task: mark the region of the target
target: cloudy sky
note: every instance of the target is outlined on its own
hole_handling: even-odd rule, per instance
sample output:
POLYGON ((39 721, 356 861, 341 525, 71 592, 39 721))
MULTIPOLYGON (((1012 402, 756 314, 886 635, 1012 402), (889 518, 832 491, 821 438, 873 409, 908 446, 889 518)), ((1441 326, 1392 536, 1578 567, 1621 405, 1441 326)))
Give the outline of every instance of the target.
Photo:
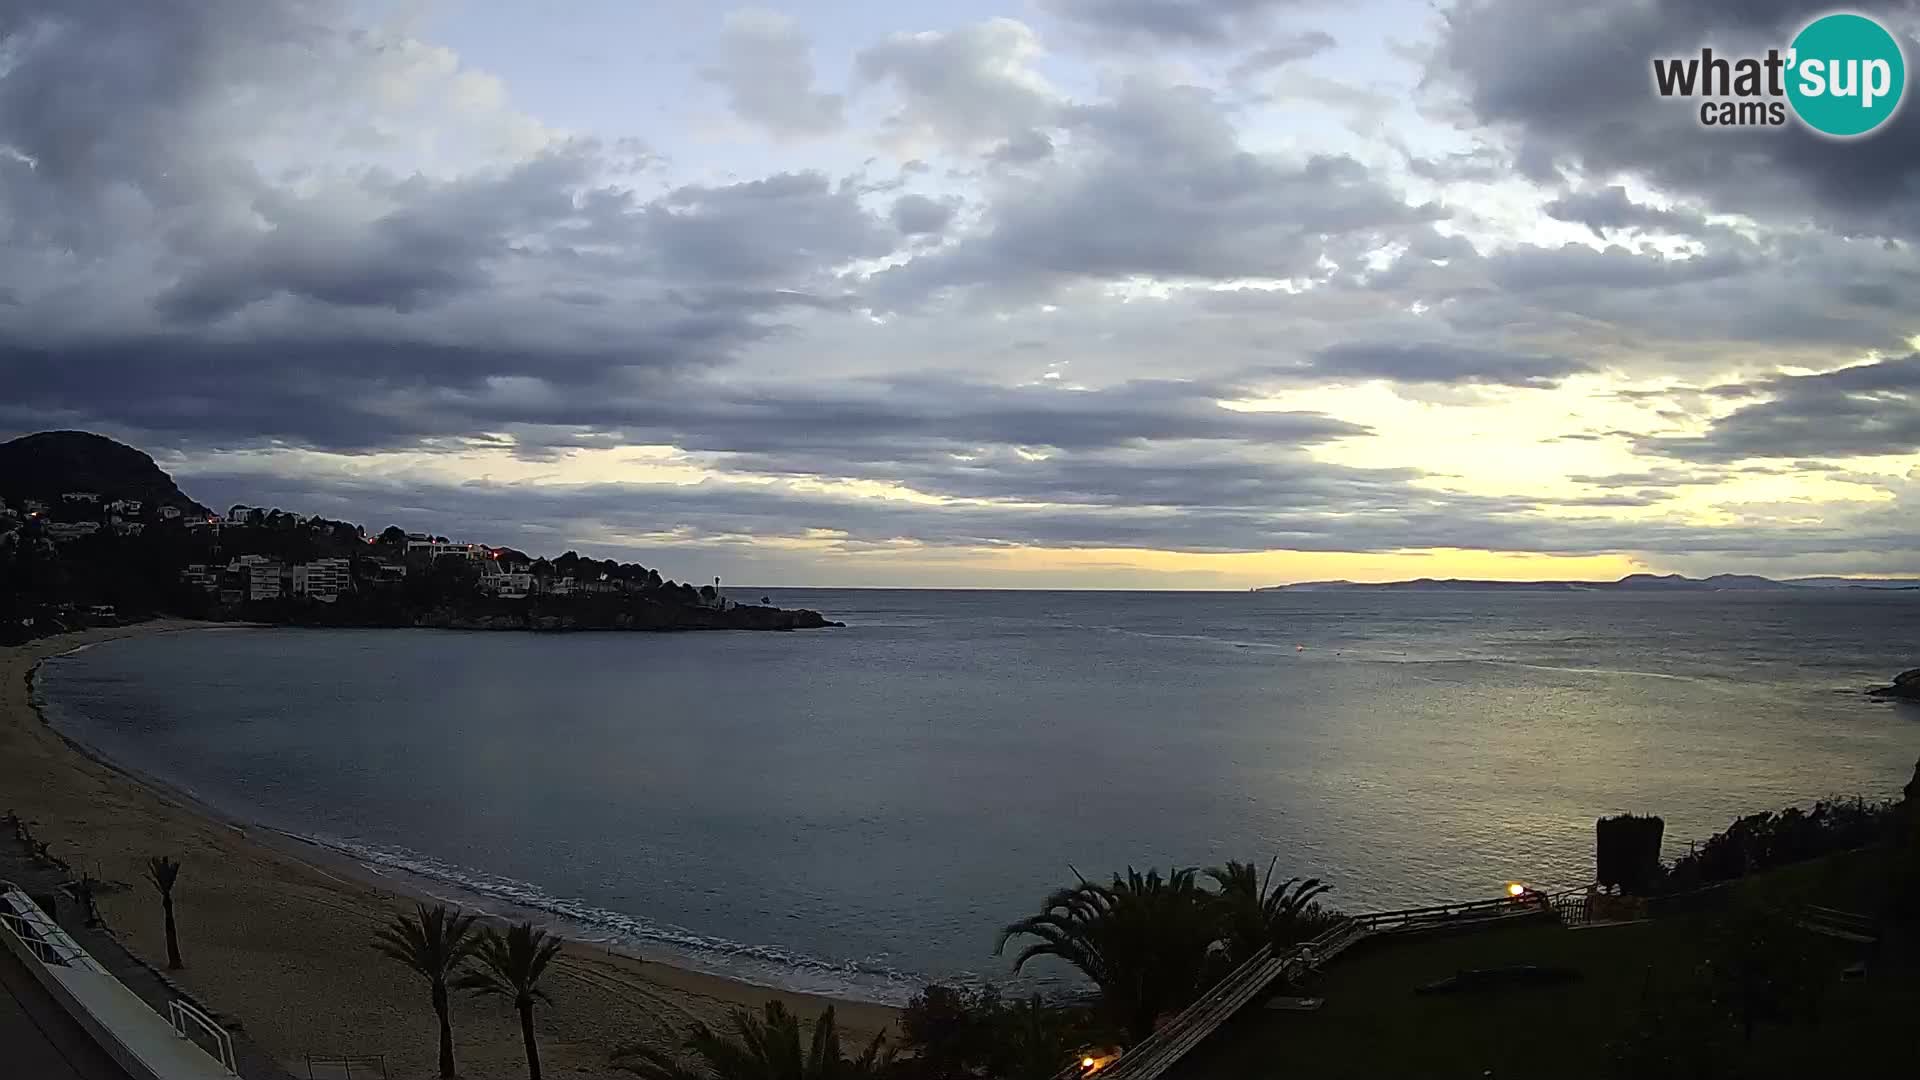
MULTIPOLYGON (((102 431, 148 449, 202 501, 259 503, 518 546, 640 559, 672 576, 761 583, 1226 588, 1326 577, 1609 577, 1628 572, 1908 573, 1920 568, 1920 112, 1908 106, 1877 136, 1840 144, 1791 129, 1703 131, 1690 107, 1650 94, 1650 57, 1781 44, 1825 5, 1781 0, 1635 0, 1558 5, 1526 0, 811 0, 761 8, 644 0, 355 0, 7 0, 0 16, 0 436, 63 426, 102 431)), ((1916 2, 1864 4, 1920 58, 1916 2)))

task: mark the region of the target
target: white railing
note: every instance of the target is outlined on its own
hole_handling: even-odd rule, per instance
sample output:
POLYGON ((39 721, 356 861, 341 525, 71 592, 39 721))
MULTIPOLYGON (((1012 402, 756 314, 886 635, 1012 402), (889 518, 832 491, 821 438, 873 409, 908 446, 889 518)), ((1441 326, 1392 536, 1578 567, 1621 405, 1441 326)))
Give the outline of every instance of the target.
POLYGON ((230 1073, 237 1074, 237 1066, 230 1034, 194 1005, 183 999, 175 999, 168 1004, 167 1019, 177 1033, 193 1042, 188 1026, 197 1028, 213 1040, 216 1049, 207 1051, 230 1073))
MULTIPOLYGON (((111 974, 55 924, 28 896, 9 884, 0 881, 0 943, 124 1073, 135 1080, 221 1080, 238 1075, 231 1037, 191 1002, 170 1002, 164 1016, 111 974), (212 1051, 188 1034, 193 1027, 215 1044, 212 1051)), ((0 1076, 13 1076, 4 1068, 5 1052, 0 1048, 0 1076)))
POLYGON ((0 882, 0 924, 43 964, 77 968, 102 974, 106 971, 58 926, 30 897, 8 882, 0 882))

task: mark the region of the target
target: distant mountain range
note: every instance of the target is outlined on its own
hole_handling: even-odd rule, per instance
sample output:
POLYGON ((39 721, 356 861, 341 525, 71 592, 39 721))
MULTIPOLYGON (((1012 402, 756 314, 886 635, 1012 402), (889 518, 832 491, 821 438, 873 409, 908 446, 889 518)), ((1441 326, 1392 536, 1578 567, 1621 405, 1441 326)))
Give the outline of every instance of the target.
POLYGON ((1723 574, 1697 579, 1675 574, 1659 575, 1632 574, 1614 581, 1512 581, 1426 578, 1382 583, 1365 583, 1342 580, 1309 582, 1256 588, 1253 592, 1364 591, 1492 591, 1515 592, 1672 592, 1703 591, 1802 591, 1815 589, 1858 588, 1882 590, 1920 589, 1920 579, 1877 579, 1824 576, 1778 580, 1753 575, 1723 574))

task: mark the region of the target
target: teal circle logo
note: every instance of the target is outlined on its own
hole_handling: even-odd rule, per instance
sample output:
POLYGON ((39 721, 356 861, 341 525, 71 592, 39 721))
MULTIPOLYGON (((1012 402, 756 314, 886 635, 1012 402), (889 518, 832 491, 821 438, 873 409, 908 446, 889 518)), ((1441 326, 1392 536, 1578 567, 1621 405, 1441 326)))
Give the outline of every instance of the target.
POLYGON ((1804 27, 1791 43, 1788 96, 1795 112, 1810 128, 1829 136, 1845 138, 1869 133, 1892 117, 1902 101, 1905 81, 1905 59, 1899 42, 1875 20, 1855 14, 1837 13, 1819 18, 1804 27))

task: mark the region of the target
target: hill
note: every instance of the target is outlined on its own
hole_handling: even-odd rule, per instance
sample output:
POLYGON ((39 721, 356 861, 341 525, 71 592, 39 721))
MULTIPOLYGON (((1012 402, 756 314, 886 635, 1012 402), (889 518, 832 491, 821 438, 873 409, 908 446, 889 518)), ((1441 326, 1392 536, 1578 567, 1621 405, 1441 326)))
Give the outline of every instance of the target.
POLYGON ((209 515, 210 510, 185 495, 148 454, 104 436, 82 431, 52 431, 33 434, 0 443, 0 496, 12 507, 29 498, 59 505, 63 493, 77 491, 97 492, 102 502, 120 499, 138 499, 150 506, 173 506, 188 514, 209 515))

